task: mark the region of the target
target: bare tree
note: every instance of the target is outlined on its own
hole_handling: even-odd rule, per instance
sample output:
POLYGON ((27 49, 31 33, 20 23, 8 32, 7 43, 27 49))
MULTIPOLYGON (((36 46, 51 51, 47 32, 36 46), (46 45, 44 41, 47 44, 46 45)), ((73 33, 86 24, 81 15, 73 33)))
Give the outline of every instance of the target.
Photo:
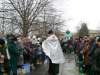
POLYGON ((51 29, 55 30, 55 32, 59 32, 63 26, 64 24, 64 20, 62 20, 60 15, 62 14, 56 14, 60 11, 58 11, 54 8, 52 6, 49 0, 6 0, 5 3, 6 3, 4 11, 8 11, 4 13, 6 13, 7 14, 3 16, 5 16, 5 27, 8 29, 4 31, 7 31, 8 33, 11 32, 15 33, 16 31, 21 33, 25 36, 27 36, 27 34, 31 32, 31 33, 35 34, 33 33, 37 32, 42 35, 44 35, 42 36, 46 35, 48 30, 51 29))
POLYGON ((34 27, 33 25, 30 29, 31 32, 32 30, 32 33, 37 32, 36 35, 38 32, 40 36, 46 36, 47 35, 47 31, 50 29, 52 29, 56 31, 60 30, 63 26, 62 26, 64 22, 61 17, 61 14, 56 14, 60 11, 58 11, 54 8, 52 7, 51 3, 49 4, 45 7, 44 8, 42 12, 37 16, 34 22, 34 27))
POLYGON ((20 24, 18 25, 20 25, 20 29, 22 30, 24 36, 28 36, 27 35, 31 26, 34 25, 34 22, 36 18, 44 8, 44 6, 45 8, 47 4, 48 6, 49 0, 9 0, 14 9, 16 10, 19 15, 20 19, 18 20, 20 20, 20 24))
POLYGON ((11 20, 15 20, 12 18, 14 17, 14 13, 15 13, 13 8, 12 10, 10 5, 9 7, 9 2, 6 0, 4 0, 2 1, 1 1, 0 5, 1 3, 0 12, 0 25, 1 23, 0 27, 0 31, 4 33, 5 34, 13 31, 13 32, 17 29, 12 29, 13 27, 12 28, 12 23, 13 21, 11 20))
POLYGON ((60 30, 63 26, 61 26, 65 24, 63 24, 64 22, 65 21, 61 18, 61 14, 58 14, 59 10, 58 12, 55 8, 54 9, 50 3, 46 8, 45 6, 45 8, 39 16, 40 17, 42 18, 42 24, 41 22, 42 27, 42 31, 40 31, 42 35, 43 33, 46 37, 47 33, 47 31, 51 29, 56 31, 60 30))

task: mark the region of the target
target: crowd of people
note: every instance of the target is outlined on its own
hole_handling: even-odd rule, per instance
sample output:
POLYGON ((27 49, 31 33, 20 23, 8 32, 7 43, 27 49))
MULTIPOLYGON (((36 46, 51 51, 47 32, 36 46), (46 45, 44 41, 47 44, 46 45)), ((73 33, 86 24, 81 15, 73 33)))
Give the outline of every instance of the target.
POLYGON ((32 70, 32 66, 36 67, 35 68, 40 64, 49 64, 48 74, 49 73, 51 75, 57 75, 59 72, 59 65, 60 63, 64 63, 64 58, 61 46, 60 47, 60 43, 58 39, 52 30, 51 29, 48 33, 48 37, 44 39, 42 39, 38 37, 28 38, 30 37, 24 37, 20 35, 9 34, 5 35, 0 35, 0 75, 3 75, 4 72, 8 74, 6 75, 18 75, 18 68, 22 68, 23 63, 24 64, 28 64, 32 65, 30 70, 32 70))
POLYGON ((38 64, 49 64, 49 68, 48 71, 49 75, 57 75, 59 72, 59 64, 61 64, 65 62, 65 57, 64 59, 63 51, 66 55, 66 52, 71 53, 73 50, 76 55, 77 55, 79 63, 79 69, 83 71, 86 75, 100 75, 100 36, 93 37, 89 37, 88 35, 81 37, 73 39, 72 38, 69 40, 65 42, 61 40, 60 41, 51 29, 48 33, 48 37, 44 39, 39 38, 35 37, 34 36, 31 40, 29 37, 24 37, 20 35, 19 36, 13 35, 15 34, 0 35, 0 75, 3 75, 4 71, 5 72, 9 75, 13 74, 11 75, 18 75, 17 72, 18 68, 22 68, 22 65, 27 63, 31 65, 32 63, 36 68, 38 64), (62 45, 62 49, 61 47, 62 45))
POLYGON ((30 56, 29 58, 27 58, 29 54, 27 54, 31 52, 31 49, 29 49, 28 48, 32 48, 28 46, 31 46, 29 45, 30 43, 29 39, 26 37, 25 38, 23 37, 24 38, 20 37, 22 36, 18 37, 12 34, 7 34, 9 35, 2 35, 2 37, 0 37, 0 75, 4 75, 2 74, 6 71, 7 74, 10 75, 11 75, 12 72, 13 75, 17 75, 17 70, 18 66, 23 65, 21 64, 26 63, 27 59, 29 59, 28 61, 30 61, 30 56), (26 48, 27 48, 28 49, 27 51, 26 48))
POLYGON ((79 68, 81 71, 84 71, 82 72, 86 74, 84 75, 100 75, 100 36, 92 37, 90 37, 87 35, 82 37, 77 38, 73 41, 74 43, 74 49, 76 54, 78 58, 79 68))

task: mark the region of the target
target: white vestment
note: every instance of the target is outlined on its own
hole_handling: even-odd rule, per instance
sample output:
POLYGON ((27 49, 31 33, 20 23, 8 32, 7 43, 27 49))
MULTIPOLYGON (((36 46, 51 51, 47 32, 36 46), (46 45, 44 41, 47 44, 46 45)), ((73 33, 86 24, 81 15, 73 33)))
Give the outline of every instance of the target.
POLYGON ((42 44, 42 47, 46 55, 49 56, 50 60, 51 58, 52 63, 58 63, 58 64, 66 62, 65 61, 65 59, 63 54, 62 49, 60 45, 60 43, 57 37, 53 34, 54 35, 52 35, 45 40, 42 44))

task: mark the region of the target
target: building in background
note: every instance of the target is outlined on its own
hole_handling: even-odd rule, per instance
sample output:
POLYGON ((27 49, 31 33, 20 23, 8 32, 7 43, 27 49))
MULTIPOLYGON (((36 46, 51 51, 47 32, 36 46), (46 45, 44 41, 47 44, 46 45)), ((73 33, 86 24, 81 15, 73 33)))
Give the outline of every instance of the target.
POLYGON ((89 30, 89 33, 90 37, 94 37, 100 35, 100 30, 89 30))

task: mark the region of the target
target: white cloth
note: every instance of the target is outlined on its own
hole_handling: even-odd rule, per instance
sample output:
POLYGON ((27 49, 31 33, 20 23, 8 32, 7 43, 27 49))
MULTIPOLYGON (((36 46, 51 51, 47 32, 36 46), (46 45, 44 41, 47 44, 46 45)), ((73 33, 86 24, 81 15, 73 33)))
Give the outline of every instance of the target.
POLYGON ((63 54, 62 49, 59 42, 58 38, 53 34, 54 35, 52 35, 49 37, 42 43, 42 47, 46 55, 49 56, 50 60, 51 58, 52 63, 59 63, 57 64, 62 63, 66 62, 65 61, 64 55, 63 54))
POLYGON ((7 46, 6 50, 7 58, 9 61, 11 57, 10 56, 8 48, 7 42, 6 38, 4 38, 6 46, 7 46))

